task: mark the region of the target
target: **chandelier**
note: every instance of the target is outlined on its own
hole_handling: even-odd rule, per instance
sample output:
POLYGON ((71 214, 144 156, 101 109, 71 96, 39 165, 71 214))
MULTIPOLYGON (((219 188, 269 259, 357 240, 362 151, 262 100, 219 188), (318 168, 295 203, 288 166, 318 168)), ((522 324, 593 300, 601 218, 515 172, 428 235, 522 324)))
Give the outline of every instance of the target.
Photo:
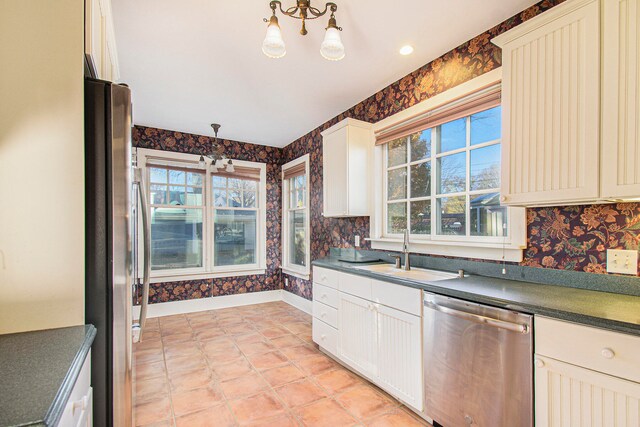
POLYGON ((302 21, 302 26, 300 32, 303 36, 307 34, 306 25, 306 21, 316 19, 330 12, 330 16, 327 27, 324 40, 321 45, 320 52, 325 59, 336 61, 343 59, 345 55, 345 50, 341 40, 340 32, 342 28, 337 26, 336 20, 334 14, 337 10, 337 4, 330 2, 326 3, 324 10, 320 10, 312 6, 310 0, 296 0, 296 5, 284 10, 280 1, 274 0, 269 4, 272 11, 272 15, 270 19, 264 19, 264 22, 268 22, 267 33, 262 46, 262 50, 265 55, 272 58, 282 58, 286 53, 286 49, 276 14, 276 7, 283 14, 302 21))
POLYGON ((221 125, 213 123, 211 126, 214 132, 214 140, 212 144, 212 150, 207 154, 201 155, 199 161, 199 166, 202 168, 206 167, 205 156, 211 160, 212 162, 213 173, 217 173, 221 169, 225 169, 226 171, 231 173, 235 171, 233 164, 231 159, 226 158, 223 152, 223 148, 219 145, 217 135, 221 125))

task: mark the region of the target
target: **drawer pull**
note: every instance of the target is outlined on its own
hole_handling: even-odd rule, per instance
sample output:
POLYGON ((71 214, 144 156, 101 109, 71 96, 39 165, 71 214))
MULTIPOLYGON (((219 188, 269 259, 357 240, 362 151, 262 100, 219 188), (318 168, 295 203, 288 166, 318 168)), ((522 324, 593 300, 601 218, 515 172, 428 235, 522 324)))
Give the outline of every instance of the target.
POLYGON ((536 367, 539 368, 543 368, 545 366, 545 362, 542 359, 536 358, 534 362, 536 367))
POLYGON ((321 279, 322 281, 326 281, 327 279, 327 277, 324 273, 322 276, 321 274, 321 279))
POLYGON ((325 293, 321 295, 321 299, 327 299, 328 295, 325 293))
POLYGON ((326 339, 326 335, 324 334, 321 335, 321 340, 325 341, 324 340, 326 339))
POLYGON ((608 348, 603 348, 601 351, 601 356, 607 359, 612 359, 615 357, 615 353, 612 349, 608 348))
POLYGON ((321 318, 323 318, 327 316, 327 313, 326 312, 322 312, 321 314, 321 318))

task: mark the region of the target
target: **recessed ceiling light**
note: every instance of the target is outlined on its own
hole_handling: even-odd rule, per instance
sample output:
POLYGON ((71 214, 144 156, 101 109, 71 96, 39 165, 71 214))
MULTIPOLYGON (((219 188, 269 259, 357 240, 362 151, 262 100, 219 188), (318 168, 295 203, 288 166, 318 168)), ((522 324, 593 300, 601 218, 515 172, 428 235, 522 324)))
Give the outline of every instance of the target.
POLYGON ((406 45, 400 48, 399 52, 402 55, 410 55, 412 52, 413 54, 414 48, 410 45, 406 45))

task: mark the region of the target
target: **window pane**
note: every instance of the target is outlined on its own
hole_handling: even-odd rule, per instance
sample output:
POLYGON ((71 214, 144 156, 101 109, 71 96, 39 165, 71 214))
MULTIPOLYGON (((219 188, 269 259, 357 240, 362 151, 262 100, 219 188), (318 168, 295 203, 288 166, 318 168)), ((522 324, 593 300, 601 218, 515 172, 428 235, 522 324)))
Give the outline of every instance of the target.
POLYGON ((476 190, 500 188, 500 145, 499 144, 472 150, 470 152, 470 190, 476 190))
POLYGON ((158 168, 150 168, 150 181, 152 182, 163 183, 167 183, 167 171, 166 169, 158 168))
POLYGON ((470 197, 470 231, 473 236, 507 236, 507 207, 500 207, 499 197, 499 193, 489 193, 470 197))
POLYGON ((391 203, 387 205, 387 232, 393 234, 402 234, 407 227, 407 222, 406 203, 391 203))
POLYGON ((232 190, 230 189, 228 193, 228 202, 229 207, 242 207, 242 192, 239 190, 232 190))
POLYGON ((289 212, 289 234, 288 238, 289 242, 289 263, 301 266, 306 266, 306 250, 307 252, 305 237, 306 237, 305 224, 305 210, 299 210, 289 212))
POLYGON ((173 186, 169 187, 169 195, 170 199, 169 204, 176 205, 184 205, 185 203, 185 187, 182 187, 173 186))
POLYGON ((491 109, 471 115, 471 127, 470 131, 471 137, 471 145, 497 140, 501 138, 501 107, 498 106, 491 109))
POLYGON ((167 204, 166 201, 167 186, 163 185, 151 184, 150 187, 150 204, 167 204))
POLYGON ((392 141, 387 144, 388 150, 388 162, 387 160, 388 167, 396 166, 407 162, 407 139, 408 138, 405 137, 392 141))
POLYGON ((291 189, 293 190, 289 191, 289 207, 292 209, 296 208, 297 201, 296 198, 296 193, 295 189, 291 189))
POLYGON ((296 203, 296 207, 303 207, 305 204, 305 190, 303 189, 299 189, 298 191, 297 189, 296 203))
POLYGON ((178 184, 185 185, 186 183, 186 173, 183 171, 169 170, 169 180, 171 184, 178 184))
POLYGON ((388 171, 388 200, 402 199, 406 198, 407 192, 407 180, 406 176, 407 172, 405 167, 388 171))
POLYGON ((187 175, 187 184, 189 185, 196 186, 200 186, 200 188, 203 184, 203 174, 199 173, 195 173, 189 172, 187 175))
POLYGON ((466 152, 456 154, 442 157, 438 159, 438 181, 439 185, 438 190, 438 194, 444 194, 466 191, 466 152))
POLYGON ((245 191, 243 195, 243 207, 256 207, 256 192, 254 191, 245 191))
POLYGON ((226 190, 217 189, 213 189, 213 198, 214 206, 217 207, 226 207, 227 205, 227 196, 226 190))
POLYGON ((214 215, 214 262, 215 266, 252 264, 256 263, 257 233, 257 211, 248 211, 228 210, 216 209, 214 215))
POLYGON ((410 234, 431 234, 431 200, 411 202, 410 209, 411 207, 411 213, 410 234))
POLYGON ((463 118, 447 123, 440 126, 440 143, 438 152, 442 153, 453 150, 462 148, 466 146, 466 118, 463 118))
POLYGON ((213 174, 212 179, 212 183, 213 187, 221 188, 225 188, 227 185, 227 178, 225 177, 221 177, 213 174))
POLYGON ((304 188, 306 184, 306 175, 300 175, 294 178, 296 188, 301 189, 299 188, 304 188))
POLYGON ((431 140, 432 130, 428 129, 421 132, 410 135, 411 153, 411 161, 416 161, 420 160, 425 159, 431 156, 431 140))
POLYGON ((229 188, 240 189, 242 188, 243 184, 243 180, 235 178, 229 178, 228 181, 229 184, 229 188))
POLYGON ((438 211, 438 234, 443 235, 466 235, 466 221, 465 217, 466 213, 466 196, 460 196, 458 197, 451 197, 441 198, 437 200, 438 211))
POLYGON ((202 240, 202 209, 158 208, 151 208, 151 265, 153 270, 202 267, 203 263, 202 240))
POLYGON ((245 190, 256 191, 257 189, 257 181, 249 180, 244 180, 243 183, 243 189, 245 190))
POLYGON ((191 206, 202 206, 203 202, 202 191, 203 191, 202 187, 187 187, 186 202, 185 204, 191 206))
POLYGON ((430 196, 431 186, 430 188, 431 171, 430 162, 427 162, 411 166, 411 176, 410 180, 411 190, 411 198, 422 197, 426 197, 430 196))

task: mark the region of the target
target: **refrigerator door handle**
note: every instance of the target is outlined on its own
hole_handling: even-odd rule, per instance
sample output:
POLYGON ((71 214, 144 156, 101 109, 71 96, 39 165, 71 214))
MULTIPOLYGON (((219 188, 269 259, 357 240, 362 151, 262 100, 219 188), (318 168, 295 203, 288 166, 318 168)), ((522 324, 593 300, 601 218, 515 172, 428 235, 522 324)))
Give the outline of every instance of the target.
POLYGON ((144 327, 146 322, 148 305, 150 280, 150 272, 151 268, 150 261, 150 225, 148 219, 148 205, 146 196, 144 179, 142 170, 136 167, 134 170, 134 181, 138 189, 139 198, 141 204, 140 208, 142 221, 143 243, 143 288, 140 315, 139 324, 138 342, 142 341, 144 327))

